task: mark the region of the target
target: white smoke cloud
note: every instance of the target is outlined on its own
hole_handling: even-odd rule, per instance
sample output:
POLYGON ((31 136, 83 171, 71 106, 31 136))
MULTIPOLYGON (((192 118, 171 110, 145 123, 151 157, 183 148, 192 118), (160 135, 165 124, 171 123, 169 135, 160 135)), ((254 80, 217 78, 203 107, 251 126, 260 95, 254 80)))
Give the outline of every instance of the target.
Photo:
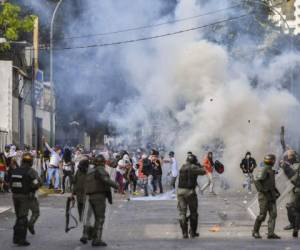
MULTIPOLYGON (((108 121, 130 142, 137 132, 143 131, 145 140, 155 130, 159 130, 160 139, 170 150, 174 150, 182 163, 187 151, 192 151, 201 158, 207 153, 203 148, 215 141, 221 142, 224 147, 221 161, 226 165, 226 174, 238 183, 241 178, 239 163, 246 151, 250 150, 259 162, 264 154, 271 152, 278 152, 280 147, 278 140, 279 129, 283 124, 293 137, 298 136, 299 117, 294 115, 299 109, 299 104, 296 98, 282 87, 282 83, 289 75, 289 70, 300 63, 298 53, 285 53, 267 62, 254 43, 246 34, 238 39, 237 52, 242 51, 242 57, 234 56, 223 46, 204 39, 206 29, 165 38, 156 39, 134 44, 88 50, 62 52, 57 56, 62 63, 55 75, 64 81, 73 83, 75 94, 86 93, 96 96, 95 106, 99 105, 98 121, 108 121), (111 77, 120 73, 125 85, 113 85, 117 77, 111 77), (258 84, 254 87, 251 81, 255 75, 258 84), (117 93, 118 103, 112 97, 112 93, 117 93), (66 76, 66 67, 73 70, 66 76), (110 81, 102 81, 109 74, 110 81), (124 90, 129 86, 131 90, 130 94, 124 90), (97 72, 99 79, 91 77, 97 72)), ((203 5, 198 0, 185 0, 177 1, 176 7, 173 11, 162 16, 161 12, 167 2, 163 0, 151 1, 141 0, 129 5, 129 1, 93 1, 89 0, 82 7, 83 15, 68 26, 66 33, 93 34, 156 23, 164 21, 183 18, 230 6, 233 2, 212 0, 203 5)), ((227 18, 232 11, 223 12, 179 23, 161 26, 157 28, 110 36, 69 41, 68 45, 88 44, 110 42, 166 33, 192 27, 203 25, 227 18)), ((244 13, 235 13, 237 16, 244 13)))
MULTIPOLYGON (((150 128, 153 123, 149 114, 170 111, 175 119, 171 120, 160 116, 159 124, 163 127, 162 140, 170 147, 176 151, 182 161, 187 151, 191 151, 203 157, 206 152, 202 148, 216 140, 223 142, 224 148, 222 160, 227 168, 226 174, 236 180, 238 184, 240 180, 239 164, 241 159, 249 149, 259 162, 265 153, 280 151, 279 136, 280 126, 285 125, 291 133, 295 132, 298 120, 290 114, 299 110, 299 103, 288 91, 281 88, 281 82, 286 76, 287 71, 299 63, 299 54, 291 54, 287 53, 279 56, 266 65, 258 55, 254 62, 248 62, 233 60, 225 47, 203 40, 198 32, 188 34, 171 39, 159 40, 125 49, 122 53, 122 58, 131 83, 139 91, 139 97, 126 102, 121 105, 123 113, 117 113, 112 109, 107 109, 105 116, 126 134, 133 135, 137 127, 132 124, 142 124, 142 128, 150 128), (259 85, 254 88, 251 84, 252 69, 258 78, 259 85), (172 146, 167 144, 173 142, 172 146)), ((195 1, 180 1, 175 12, 175 18, 191 15, 201 10, 201 6, 195 1)), ((171 26, 166 28, 175 28, 171 26)))

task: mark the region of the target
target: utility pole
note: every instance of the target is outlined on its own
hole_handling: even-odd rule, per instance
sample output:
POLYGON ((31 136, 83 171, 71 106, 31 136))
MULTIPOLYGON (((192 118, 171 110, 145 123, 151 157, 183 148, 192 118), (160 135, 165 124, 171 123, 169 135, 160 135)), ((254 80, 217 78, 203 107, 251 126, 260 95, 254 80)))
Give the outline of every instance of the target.
POLYGON ((33 51, 32 70, 32 144, 38 151, 37 147, 38 143, 37 142, 37 138, 36 134, 37 134, 36 114, 36 108, 37 102, 35 92, 36 84, 35 86, 36 80, 36 74, 38 70, 39 66, 38 62, 39 50, 39 20, 37 16, 34 21, 33 40, 33 51))
POLYGON ((54 90, 53 71, 53 40, 54 28, 54 24, 56 16, 56 14, 63 0, 59 0, 54 10, 51 21, 50 32, 50 78, 51 92, 50 99, 51 103, 50 120, 50 144, 53 145, 55 141, 54 136, 55 138, 55 134, 54 130, 55 130, 54 126, 55 118, 54 119, 55 113, 55 108, 54 106, 56 105, 54 99, 55 92, 54 90))

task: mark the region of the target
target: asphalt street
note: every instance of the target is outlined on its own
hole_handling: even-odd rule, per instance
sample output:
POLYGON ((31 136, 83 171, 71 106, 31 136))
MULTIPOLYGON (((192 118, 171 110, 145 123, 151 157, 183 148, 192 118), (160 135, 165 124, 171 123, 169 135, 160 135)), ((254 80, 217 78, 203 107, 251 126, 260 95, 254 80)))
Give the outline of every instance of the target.
MULTIPOLYGON (((103 238, 108 244, 107 249, 128 249, 132 250, 139 249, 147 250, 158 249, 208 249, 212 250, 219 249, 225 250, 242 249, 271 249, 300 250, 300 240, 291 238, 291 232, 286 232, 281 229, 286 223, 285 208, 279 208, 279 220, 276 231, 284 239, 273 241, 265 239, 257 240, 252 239, 251 232, 253 222, 245 210, 246 203, 253 198, 237 192, 235 193, 225 193, 216 197, 207 195, 199 196, 199 218, 200 238, 189 240, 182 240, 180 230, 177 220, 177 213, 176 200, 151 200, 138 201, 134 200, 128 201, 117 199, 112 206, 108 206, 106 223, 103 238)), ((81 225, 67 234, 64 231, 65 223, 64 219, 66 195, 51 195, 41 199, 41 216, 36 226, 37 235, 29 235, 28 239, 31 243, 30 249, 56 250, 60 249, 71 250, 91 249, 91 245, 82 245, 79 240, 81 233, 81 225)), ((12 227, 14 223, 14 214, 12 209, 0 214, 0 250, 17 249, 12 243, 12 227)), ((10 203, 10 197, 1 195, 0 198, 2 202, 6 199, 10 203)), ((264 226, 261 233, 266 238, 266 226, 264 226)))

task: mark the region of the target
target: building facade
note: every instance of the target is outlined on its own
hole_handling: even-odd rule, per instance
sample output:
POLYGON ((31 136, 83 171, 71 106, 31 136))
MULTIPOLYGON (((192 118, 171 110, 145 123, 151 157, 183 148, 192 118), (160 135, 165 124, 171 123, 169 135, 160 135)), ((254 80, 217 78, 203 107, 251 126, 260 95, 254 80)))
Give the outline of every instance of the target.
POLYGON ((38 149, 42 148, 42 136, 50 137, 50 121, 51 113, 54 109, 50 100, 52 91, 49 83, 43 81, 42 71, 34 72, 32 56, 31 52, 32 48, 25 47, 13 52, 16 56, 6 55, 2 55, 0 61, 0 105, 1 109, 0 130, 0 149, 3 149, 5 144, 13 144, 21 148, 27 145, 38 149))
POLYGON ((277 22, 279 26, 283 27, 286 33, 294 34, 295 35, 299 35, 300 33, 300 0, 288 0, 284 1, 280 0, 274 0, 270 1, 271 5, 276 9, 276 13, 275 11, 272 18, 275 22, 277 22))

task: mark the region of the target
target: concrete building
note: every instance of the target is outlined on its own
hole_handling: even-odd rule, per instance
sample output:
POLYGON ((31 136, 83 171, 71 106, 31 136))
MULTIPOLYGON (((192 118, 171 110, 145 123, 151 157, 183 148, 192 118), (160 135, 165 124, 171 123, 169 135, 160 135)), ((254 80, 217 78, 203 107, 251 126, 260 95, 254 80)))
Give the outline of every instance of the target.
POLYGON ((37 148, 41 148, 42 136, 50 137, 50 114, 52 111, 50 99, 52 93, 49 83, 43 82, 43 72, 39 70, 36 73, 36 81, 32 81, 33 69, 32 48, 24 47, 12 51, 6 54, 2 54, 0 58, 0 101, 1 112, 0 127, 0 151, 7 144, 14 144, 22 148, 26 145, 37 148))
POLYGON ((288 33, 296 35, 300 34, 300 0, 288 0, 284 1, 280 0, 271 0, 270 2, 273 7, 279 12, 278 14, 274 13, 272 19, 277 22, 279 26, 283 27, 286 33, 288 33), (286 22, 282 19, 285 18, 286 22))

